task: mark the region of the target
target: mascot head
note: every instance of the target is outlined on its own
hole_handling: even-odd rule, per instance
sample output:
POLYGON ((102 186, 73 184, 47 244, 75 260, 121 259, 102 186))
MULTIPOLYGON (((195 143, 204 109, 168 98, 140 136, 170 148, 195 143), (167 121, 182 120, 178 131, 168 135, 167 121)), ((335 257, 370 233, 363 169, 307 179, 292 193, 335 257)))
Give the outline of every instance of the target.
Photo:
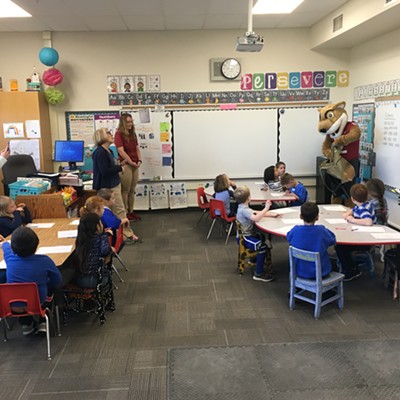
POLYGON ((319 117, 318 130, 321 134, 325 135, 329 135, 332 139, 336 139, 341 136, 346 125, 348 121, 348 117, 346 112, 344 108, 346 103, 343 101, 336 103, 327 105, 319 110, 319 117))

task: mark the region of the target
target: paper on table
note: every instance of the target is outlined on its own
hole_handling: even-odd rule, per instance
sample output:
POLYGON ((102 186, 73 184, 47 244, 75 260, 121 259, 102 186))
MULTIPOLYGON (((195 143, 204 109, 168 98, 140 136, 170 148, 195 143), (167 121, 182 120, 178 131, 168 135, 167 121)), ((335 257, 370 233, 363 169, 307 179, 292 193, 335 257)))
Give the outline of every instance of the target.
POLYGON ((254 182, 255 185, 265 185, 265 183, 261 181, 257 181, 259 182, 254 182))
POLYGON ((348 222, 343 218, 339 218, 335 219, 326 219, 326 223, 327 222, 331 224, 347 224, 348 222))
POLYGON ((69 246, 57 246, 41 247, 37 250, 36 254, 52 254, 67 253, 71 252, 72 248, 72 245, 67 245, 69 246))
POLYGON ((285 196, 285 194, 281 192, 276 192, 270 191, 270 195, 273 197, 280 197, 285 196))
POLYGON ((68 225, 79 225, 79 219, 73 221, 68 225))
POLYGON ((5 260, 2 260, 0 263, 0 270, 6 269, 7 267, 5 260))
POLYGON ((377 239, 400 239, 400 233, 392 233, 386 232, 388 233, 372 233, 372 236, 377 239))
POLYGON ((298 224, 302 224, 303 222, 300 218, 296 219, 290 219, 282 218, 282 222, 286 224, 290 224, 294 225, 298 224))
POLYGON ((54 226, 54 223, 29 223, 27 226, 30 228, 50 228, 54 226))
POLYGON ((348 210, 342 205, 338 204, 334 204, 332 205, 326 205, 322 207, 324 209, 328 211, 344 211, 348 210))
POLYGON ((58 234, 58 238, 73 238, 77 237, 77 230, 68 230, 66 231, 59 231, 58 234))
POLYGON ((282 208, 269 210, 272 212, 274 212, 278 214, 283 214, 296 212, 299 213, 299 212, 298 208, 297 210, 289 207, 285 208, 282 208))
POLYGON ((386 230, 382 227, 376 226, 362 226, 356 225, 358 226, 352 225, 351 230, 353 231, 360 232, 379 233, 384 233, 385 231, 386 230))
POLYGON ((275 232, 279 234, 279 233, 287 235, 286 234, 296 225, 287 225, 289 226, 285 226, 275 230, 275 232))

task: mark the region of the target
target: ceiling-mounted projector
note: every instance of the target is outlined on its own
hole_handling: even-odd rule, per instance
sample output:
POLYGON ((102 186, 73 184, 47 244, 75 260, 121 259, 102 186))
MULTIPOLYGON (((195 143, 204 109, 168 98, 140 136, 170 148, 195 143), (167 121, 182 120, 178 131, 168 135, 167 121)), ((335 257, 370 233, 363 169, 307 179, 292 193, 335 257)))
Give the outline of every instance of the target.
POLYGON ((264 43, 264 38, 260 35, 259 35, 254 32, 246 32, 245 36, 240 36, 237 38, 236 51, 245 52, 259 52, 262 50, 264 43))

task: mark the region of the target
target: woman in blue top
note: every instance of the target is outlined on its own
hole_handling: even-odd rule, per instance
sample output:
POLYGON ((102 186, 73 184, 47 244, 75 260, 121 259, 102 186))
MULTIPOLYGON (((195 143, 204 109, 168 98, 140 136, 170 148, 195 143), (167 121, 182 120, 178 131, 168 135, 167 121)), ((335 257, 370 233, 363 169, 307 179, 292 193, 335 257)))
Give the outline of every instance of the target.
POLYGON ((232 191, 236 189, 236 184, 232 181, 229 178, 226 174, 220 174, 215 178, 214 185, 214 189, 215 193, 214 193, 213 197, 218 200, 222 200, 224 203, 227 216, 230 217, 236 215, 237 210, 238 206, 236 202, 231 204, 231 200, 234 200, 234 192, 232 191), (233 190, 229 189, 232 188, 233 190))

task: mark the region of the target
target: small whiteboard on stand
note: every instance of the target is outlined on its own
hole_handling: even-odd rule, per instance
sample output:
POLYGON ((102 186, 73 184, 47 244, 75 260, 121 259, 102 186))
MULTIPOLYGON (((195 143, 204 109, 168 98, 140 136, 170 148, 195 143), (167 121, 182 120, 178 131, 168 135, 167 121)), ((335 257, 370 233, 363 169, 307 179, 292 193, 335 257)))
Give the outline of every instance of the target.
POLYGON ((170 208, 173 209, 187 208, 188 206, 187 191, 186 193, 185 183, 181 182, 182 183, 171 183, 169 186, 169 200, 170 208))
POLYGON ((150 206, 152 210, 157 209, 164 209, 169 208, 168 194, 167 192, 166 185, 163 183, 152 183, 150 186, 150 206))
POLYGON ((150 204, 149 189, 149 185, 147 184, 138 184, 135 189, 135 210, 149 210, 150 204))

